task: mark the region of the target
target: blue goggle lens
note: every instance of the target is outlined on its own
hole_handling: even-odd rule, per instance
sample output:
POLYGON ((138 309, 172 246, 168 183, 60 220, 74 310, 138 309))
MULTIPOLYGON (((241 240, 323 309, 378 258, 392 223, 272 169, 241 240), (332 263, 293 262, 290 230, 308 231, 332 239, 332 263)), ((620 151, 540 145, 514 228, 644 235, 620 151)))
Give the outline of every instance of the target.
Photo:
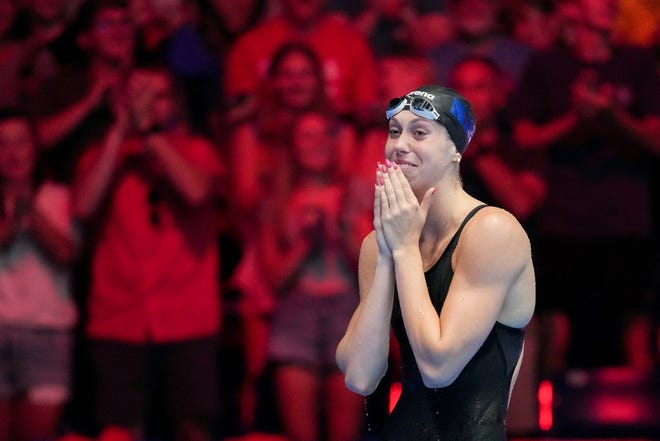
POLYGON ((410 111, 416 115, 427 119, 436 120, 438 119, 440 115, 429 101, 420 97, 415 97, 411 98, 405 95, 405 97, 395 98, 390 101, 386 110, 386 116, 388 120, 407 107, 410 111))

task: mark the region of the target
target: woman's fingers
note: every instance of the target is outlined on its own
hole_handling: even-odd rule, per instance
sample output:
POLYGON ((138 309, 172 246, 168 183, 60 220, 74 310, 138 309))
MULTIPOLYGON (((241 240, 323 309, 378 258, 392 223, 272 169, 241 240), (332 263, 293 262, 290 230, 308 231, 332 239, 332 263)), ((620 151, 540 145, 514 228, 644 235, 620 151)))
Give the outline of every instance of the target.
POLYGON ((385 188, 388 193, 388 200, 394 201, 395 206, 390 203, 392 207, 402 208, 408 204, 415 205, 418 203, 417 199, 411 188, 407 179, 400 167, 395 163, 387 161, 387 166, 383 166, 385 173, 386 183, 385 188))
POLYGON ((397 182, 399 187, 402 200, 405 200, 410 203, 416 203, 417 199, 406 177, 400 167, 394 163, 391 171, 393 178, 397 182))
POLYGON ((379 228, 381 224, 381 211, 382 213, 381 205, 381 201, 382 185, 379 184, 380 177, 377 172, 377 181, 375 186, 374 199, 374 227, 379 228))

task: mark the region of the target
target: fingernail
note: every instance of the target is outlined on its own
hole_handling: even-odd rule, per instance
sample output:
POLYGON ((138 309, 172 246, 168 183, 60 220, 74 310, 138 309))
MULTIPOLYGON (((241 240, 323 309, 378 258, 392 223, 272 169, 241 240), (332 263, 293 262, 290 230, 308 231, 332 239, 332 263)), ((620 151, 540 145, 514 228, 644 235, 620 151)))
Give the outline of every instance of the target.
POLYGON ((384 185, 385 182, 383 177, 381 177, 380 180, 380 184, 383 185, 384 185))
POLYGON ((392 162, 388 159, 386 159, 385 162, 388 168, 392 166, 392 162))
POLYGON ((431 194, 434 195, 437 193, 437 187, 435 187, 432 192, 431 194))
POLYGON ((392 164, 394 169, 398 169, 398 164, 394 162, 392 164))

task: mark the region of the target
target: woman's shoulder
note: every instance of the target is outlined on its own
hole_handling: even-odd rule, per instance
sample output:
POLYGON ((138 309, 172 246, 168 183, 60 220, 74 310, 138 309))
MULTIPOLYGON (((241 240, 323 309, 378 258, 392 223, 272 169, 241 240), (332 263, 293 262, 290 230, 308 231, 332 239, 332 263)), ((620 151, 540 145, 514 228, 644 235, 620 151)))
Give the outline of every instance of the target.
POLYGON ((469 255, 476 253, 490 255, 496 258, 505 251, 508 256, 525 259, 529 256, 530 244, 528 236, 524 228, 515 216, 506 210, 493 206, 486 206, 474 214, 473 218, 466 223, 458 245, 457 252, 469 255))
POLYGON ((484 230, 484 232, 493 233, 497 235, 507 233, 516 232, 526 234, 519 220, 510 212, 505 209, 496 206, 488 205, 483 205, 483 208, 479 209, 465 226, 466 230, 471 229, 475 231, 479 231, 484 230))

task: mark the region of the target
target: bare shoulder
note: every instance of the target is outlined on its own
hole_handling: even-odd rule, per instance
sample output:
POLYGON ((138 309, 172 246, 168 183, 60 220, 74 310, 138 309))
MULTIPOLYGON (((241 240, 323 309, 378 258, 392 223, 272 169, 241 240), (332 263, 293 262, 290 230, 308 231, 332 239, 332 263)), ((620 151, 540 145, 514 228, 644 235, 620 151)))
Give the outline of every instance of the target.
POLYGON ((467 223, 464 229, 466 239, 469 240, 473 239, 478 242, 487 241, 500 242, 504 241, 511 246, 518 244, 523 245, 529 245, 529 239, 527 234, 523 227, 515 216, 509 212, 503 209, 489 206, 482 209, 467 223))
POLYGON ((489 265, 496 263, 500 266, 510 267, 512 269, 526 265, 531 259, 530 241, 526 232, 518 220, 508 211, 495 207, 486 207, 477 213, 465 226, 456 251, 456 258, 468 257, 468 261, 477 264, 481 263, 489 265))
POLYGON ((477 286, 492 286, 504 294, 502 307, 498 315, 498 321, 513 327, 523 327, 528 323, 533 313, 535 302, 535 281, 530 242, 527 234, 521 224, 510 212, 494 207, 488 207, 481 210, 466 224, 455 254, 455 269, 477 286))

